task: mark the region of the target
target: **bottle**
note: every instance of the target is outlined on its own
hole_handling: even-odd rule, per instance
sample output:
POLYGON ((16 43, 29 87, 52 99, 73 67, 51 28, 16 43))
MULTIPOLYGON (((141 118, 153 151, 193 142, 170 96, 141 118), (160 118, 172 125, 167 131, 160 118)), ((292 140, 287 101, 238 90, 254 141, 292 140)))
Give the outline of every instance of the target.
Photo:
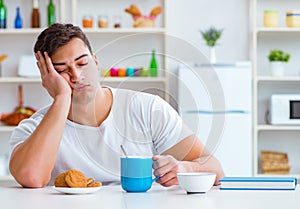
POLYGON ((17 28, 22 28, 22 21, 20 13, 20 9, 18 6, 16 9, 16 15, 14 27, 17 28))
POLYGON ((48 20, 48 26, 53 25, 51 24, 55 23, 56 20, 55 15, 55 5, 54 5, 52 0, 50 0, 47 8, 48 20))
POLYGON ((150 64, 150 76, 153 77, 157 77, 157 70, 158 68, 155 54, 155 50, 152 50, 152 56, 150 64))
POLYGON ((40 26, 40 19, 39 8, 39 4, 38 0, 33 0, 33 7, 32 11, 31 24, 32 28, 39 28, 40 26))
POLYGON ((3 0, 0 0, 0 28, 6 28, 6 14, 7 16, 6 11, 6 7, 4 3, 3 4, 3 0))

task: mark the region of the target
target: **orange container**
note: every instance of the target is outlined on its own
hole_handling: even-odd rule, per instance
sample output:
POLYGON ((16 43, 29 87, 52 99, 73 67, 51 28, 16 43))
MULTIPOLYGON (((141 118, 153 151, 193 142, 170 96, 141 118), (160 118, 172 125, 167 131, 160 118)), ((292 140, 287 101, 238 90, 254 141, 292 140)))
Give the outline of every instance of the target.
POLYGON ((118 76, 121 77, 126 77, 126 69, 124 68, 119 68, 118 71, 118 76))
POLYGON ((93 18, 90 16, 84 16, 82 20, 82 24, 84 28, 92 28, 93 26, 93 18))

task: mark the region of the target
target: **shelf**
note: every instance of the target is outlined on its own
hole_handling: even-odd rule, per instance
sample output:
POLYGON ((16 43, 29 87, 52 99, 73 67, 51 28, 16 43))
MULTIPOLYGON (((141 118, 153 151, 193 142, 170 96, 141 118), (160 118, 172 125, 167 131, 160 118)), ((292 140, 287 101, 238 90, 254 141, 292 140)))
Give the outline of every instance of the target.
POLYGON ((0 126, 0 132, 9 132, 14 131, 12 130, 16 127, 14 126, 0 126))
POLYGON ((9 175, 3 175, 1 176, 0 174, 0 181, 10 181, 14 180, 13 176, 9 175))
MULTIPOLYGON (((87 29, 83 28, 82 30, 86 33, 112 33, 127 34, 146 33, 160 33, 162 34, 166 32, 166 29, 164 28, 157 27, 155 28, 117 28, 119 29, 111 28, 95 28, 87 29)), ((0 31, 0 35, 9 35, 16 34, 14 35, 34 34, 38 34, 46 28, 28 28, 16 29, 10 28, 12 29, 1 29, 0 31)))
POLYGON ((284 33, 300 33, 300 28, 296 28, 282 27, 277 27, 269 28, 263 27, 259 27, 257 28, 256 29, 256 33, 284 33))
POLYGON ((0 29, 0 35, 7 35, 14 34, 18 35, 19 33, 19 35, 30 34, 38 34, 43 30, 46 28, 25 28, 17 29, 9 28, 7 29, 0 29))
POLYGON ((100 80, 100 82, 165 82, 166 80, 166 78, 164 77, 101 77, 100 80))
POLYGON ((257 127, 257 131, 300 131, 300 126, 298 125, 258 125, 257 127))
POLYGON ((36 83, 41 82, 41 79, 39 78, 33 78, 17 77, 0 77, 0 83, 36 83))
POLYGON ((259 156, 259 151, 265 149, 284 152, 289 154, 293 160, 293 164, 294 174, 282 175, 277 176, 293 176, 300 178, 299 155, 297 148, 300 142, 298 138, 300 131, 300 125, 274 125, 266 123, 266 116, 270 110, 270 99, 272 94, 297 94, 300 83, 300 76, 297 71, 298 68, 297 59, 289 61, 289 76, 276 77, 270 75, 267 68, 266 55, 269 51, 275 48, 281 49, 290 53, 296 57, 299 51, 297 47, 298 39, 300 32, 300 27, 287 27, 285 24, 285 12, 291 8, 296 8, 300 6, 299 1, 293 0, 286 1, 266 0, 249 0, 250 9, 249 18, 250 22, 249 27, 250 34, 249 49, 249 53, 253 63, 253 101, 252 105, 253 109, 253 172, 254 176, 275 176, 277 175, 268 175, 260 173, 259 156), (278 11, 279 23, 279 27, 263 27, 264 20, 263 17, 265 10, 271 8, 278 11))
POLYGON ((89 33, 113 33, 128 34, 145 33, 162 33, 162 34, 166 32, 166 29, 164 28, 117 28, 119 29, 111 28, 93 28, 89 29, 83 29, 84 32, 88 34, 89 33))
MULTIPOLYGON (((102 82, 143 82, 165 82, 167 78, 163 77, 120 77, 101 77, 100 80, 102 82)), ((39 78, 33 78, 15 77, 1 77, 0 79, 0 83, 37 83, 41 82, 41 79, 39 78)))
POLYGON ((258 76, 256 79, 257 82, 300 82, 300 76, 291 76, 287 77, 289 76, 283 77, 285 76, 281 77, 267 76, 258 76))

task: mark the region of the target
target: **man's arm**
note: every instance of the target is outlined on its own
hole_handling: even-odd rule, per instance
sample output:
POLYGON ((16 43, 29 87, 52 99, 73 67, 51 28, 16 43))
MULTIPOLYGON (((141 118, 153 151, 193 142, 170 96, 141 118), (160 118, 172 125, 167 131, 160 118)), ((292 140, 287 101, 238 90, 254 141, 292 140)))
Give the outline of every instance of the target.
POLYGON ((12 154, 10 162, 10 170, 12 174, 18 183, 25 187, 42 187, 46 185, 49 181, 51 177, 51 173, 53 168, 55 164, 56 156, 65 124, 66 119, 69 108, 69 103, 66 99, 62 98, 57 98, 40 124, 29 138, 21 144, 15 148, 12 154))
POLYGON ((40 70, 42 79, 42 83, 50 95, 53 97, 54 101, 48 112, 31 136, 13 150, 10 161, 10 170, 16 181, 25 187, 43 187, 48 183, 51 177, 51 173, 54 167, 57 153, 68 114, 71 101, 71 89, 67 82, 56 72, 51 63, 51 60, 46 53, 46 59, 44 59, 41 53, 37 53, 38 66, 40 70))
POLYGON ((219 184, 218 180, 224 177, 224 173, 220 163, 217 159, 206 150, 204 146, 196 136, 193 135, 186 138, 166 151, 161 155, 153 156, 153 160, 157 161, 153 164, 154 172, 155 176, 162 176, 157 182, 164 186, 169 186, 173 185, 178 184, 177 173, 182 172, 209 172, 216 173, 217 177, 216 178, 215 184, 219 184))

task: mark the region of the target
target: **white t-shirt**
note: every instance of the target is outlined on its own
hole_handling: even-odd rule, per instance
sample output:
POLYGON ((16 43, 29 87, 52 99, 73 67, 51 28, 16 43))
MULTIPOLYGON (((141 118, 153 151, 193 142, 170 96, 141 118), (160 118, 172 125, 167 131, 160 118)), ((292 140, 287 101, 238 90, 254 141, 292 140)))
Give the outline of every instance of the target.
MULTIPOLYGON (((49 184, 53 184, 54 178, 60 173, 70 169, 77 169, 82 171, 87 177, 91 177, 103 182, 115 182, 120 180, 119 170, 120 156, 123 156, 120 146, 122 143, 128 155, 143 156, 150 156, 162 153, 193 133, 184 125, 182 120, 174 109, 166 102, 158 96, 144 93, 121 89, 116 89, 110 88, 113 95, 113 102, 111 111, 106 120, 98 127, 93 127, 81 125, 67 120, 56 159, 56 163, 51 175, 51 180, 49 184)), ((18 145, 26 140, 34 131, 48 110, 50 105, 36 112, 31 118, 22 121, 17 128, 13 131, 10 141, 12 150, 18 145)))

